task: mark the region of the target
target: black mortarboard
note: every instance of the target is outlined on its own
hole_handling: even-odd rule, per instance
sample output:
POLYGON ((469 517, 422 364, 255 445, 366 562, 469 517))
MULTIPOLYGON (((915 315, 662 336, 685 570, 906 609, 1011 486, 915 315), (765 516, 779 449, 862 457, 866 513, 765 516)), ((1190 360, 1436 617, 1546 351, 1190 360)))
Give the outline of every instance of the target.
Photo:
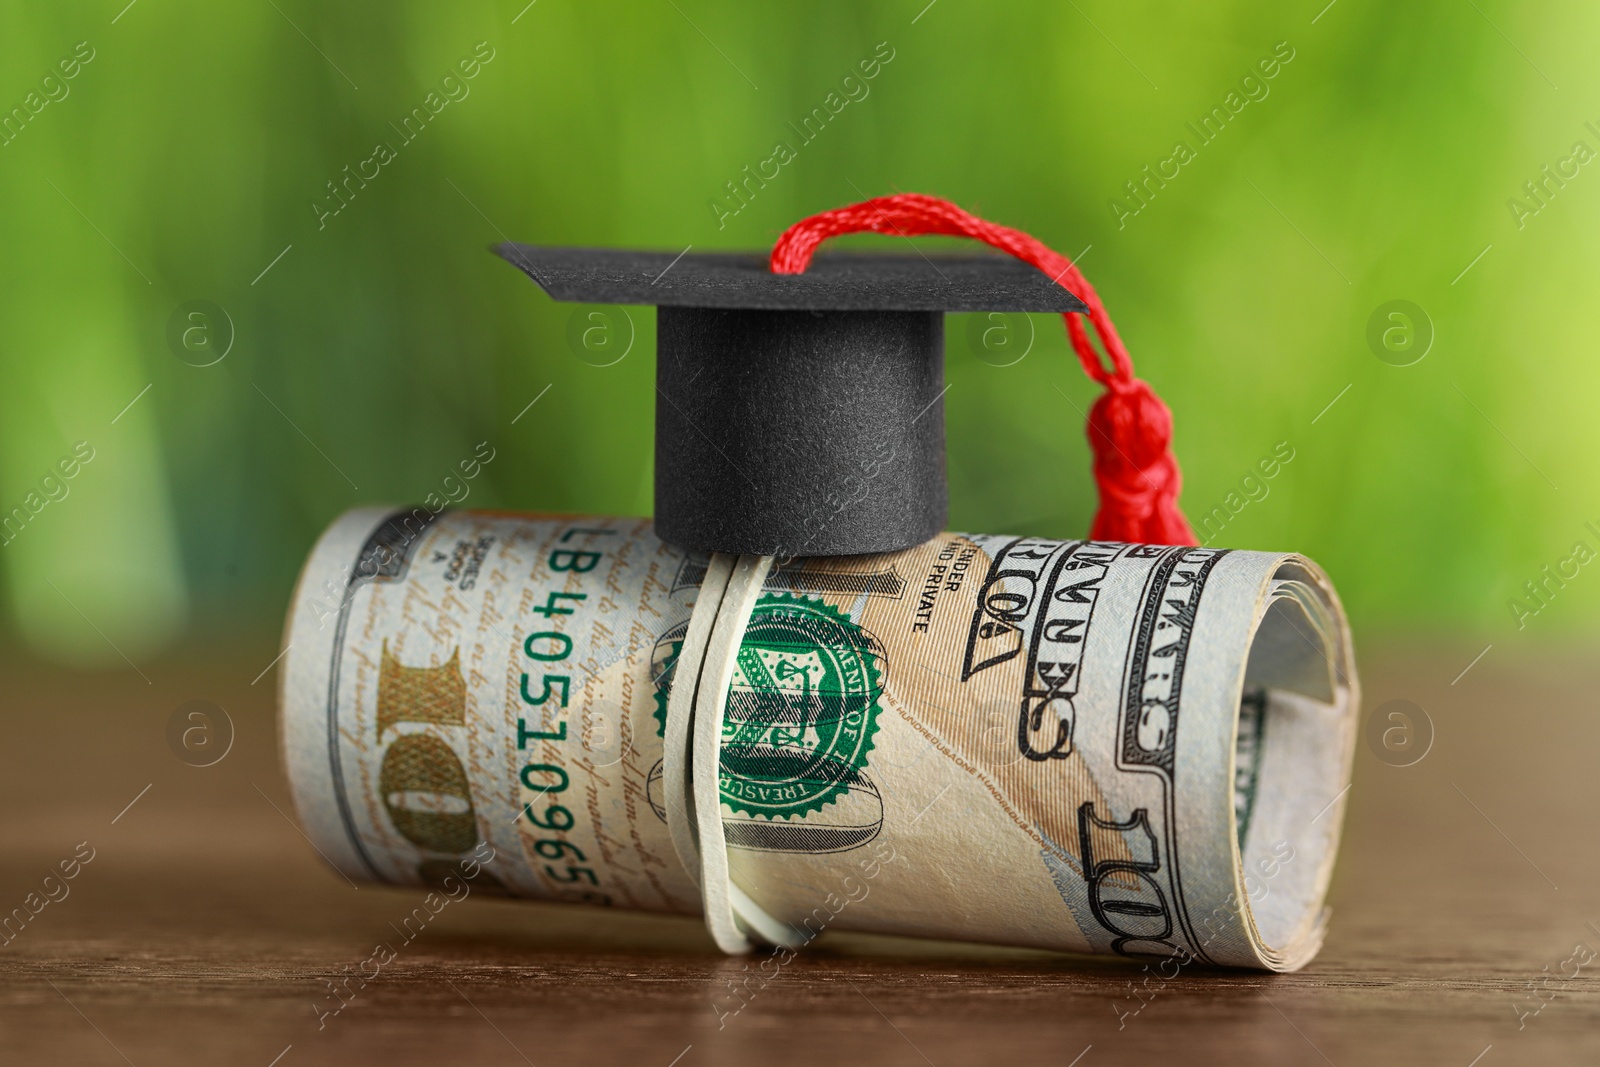
POLYGON ((820 254, 803 274, 771 274, 764 254, 705 254, 543 247, 506 243, 494 249, 560 301, 657 306, 656 532, 663 540, 691 550, 807 556, 859 554, 895 550, 924 542, 943 529, 947 511, 944 448, 943 312, 1084 312, 1086 305, 1034 267, 1002 256, 820 254))

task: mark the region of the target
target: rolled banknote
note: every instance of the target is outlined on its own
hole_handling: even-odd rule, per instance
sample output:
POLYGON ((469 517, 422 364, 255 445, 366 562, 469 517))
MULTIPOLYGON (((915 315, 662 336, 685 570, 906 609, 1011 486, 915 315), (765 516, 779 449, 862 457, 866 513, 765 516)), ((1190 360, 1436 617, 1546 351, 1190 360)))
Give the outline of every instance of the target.
MULTIPOLYGON (((1350 771, 1358 693, 1350 636, 1336 593, 1315 563, 1292 554, 945 533, 920 547, 878 556, 776 561, 759 569, 727 680, 714 787, 734 894, 785 928, 784 953, 827 930, 855 930, 1275 970, 1300 968, 1319 950, 1350 771)), ((304 568, 289 613, 279 692, 285 761, 302 827, 324 858, 350 878, 441 886, 464 875, 511 896, 687 914, 702 911, 701 875, 672 839, 685 774, 664 742, 678 665, 698 597, 719 564, 660 542, 646 520, 418 510, 348 512, 323 535, 304 568)))

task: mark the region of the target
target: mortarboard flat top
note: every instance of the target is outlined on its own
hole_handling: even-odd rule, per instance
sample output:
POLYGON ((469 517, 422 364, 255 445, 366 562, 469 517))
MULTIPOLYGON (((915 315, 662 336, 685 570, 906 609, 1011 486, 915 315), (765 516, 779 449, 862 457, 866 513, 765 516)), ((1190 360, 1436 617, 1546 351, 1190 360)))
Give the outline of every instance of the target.
POLYGON ((543 247, 507 242, 496 246, 493 251, 527 273, 556 300, 571 302, 758 310, 978 312, 1084 312, 1088 309, 1075 296, 1030 265, 999 255, 953 255, 836 253, 817 255, 806 272, 796 275, 772 274, 765 255, 742 253, 681 253, 611 249, 543 247))

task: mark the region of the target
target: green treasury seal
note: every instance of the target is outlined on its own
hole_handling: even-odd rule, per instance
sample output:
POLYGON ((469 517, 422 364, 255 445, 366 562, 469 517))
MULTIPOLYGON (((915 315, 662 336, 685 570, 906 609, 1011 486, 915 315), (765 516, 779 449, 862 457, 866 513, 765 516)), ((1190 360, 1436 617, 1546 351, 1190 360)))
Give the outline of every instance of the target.
MULTIPOLYGON (((733 810, 764 818, 793 817, 820 810, 843 794, 865 769, 880 709, 883 655, 878 642, 846 614, 819 599, 772 593, 758 600, 737 657, 726 708, 720 764, 720 794, 733 810)), ((658 723, 664 732, 668 692, 683 636, 681 626, 659 640, 654 665, 658 723)))

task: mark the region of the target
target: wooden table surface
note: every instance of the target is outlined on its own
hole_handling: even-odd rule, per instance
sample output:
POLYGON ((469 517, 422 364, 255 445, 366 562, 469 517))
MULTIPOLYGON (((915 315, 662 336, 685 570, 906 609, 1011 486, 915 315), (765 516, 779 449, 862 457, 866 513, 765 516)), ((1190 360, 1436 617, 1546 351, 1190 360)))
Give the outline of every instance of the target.
POLYGON ((1600 667, 1590 653, 1496 646, 1452 686, 1481 645, 1402 649, 1370 639, 1362 650, 1367 709, 1403 697, 1427 710, 1437 733, 1428 755, 1413 767, 1389 767, 1361 744, 1343 851, 1332 894, 1335 920, 1324 952, 1301 974, 1181 973, 1131 1016, 1137 964, 838 933, 804 953, 721 1028, 711 1003, 745 964, 718 957, 698 921, 475 898, 449 908, 320 1030, 328 979, 366 957, 421 897, 415 889, 351 886, 323 865, 286 815, 290 802, 276 751, 271 673, 250 684, 274 652, 268 642, 186 648, 136 672, 78 676, 8 657, 0 716, 0 913, 19 905, 83 841, 95 858, 0 951, 0 1063, 110 1065, 594 1064, 695 1067, 719 1063, 1114 1064, 1174 1055, 1186 1064, 1516 1064, 1600 1062, 1599 958, 1579 971, 1574 947, 1600 948, 1600 722, 1593 699, 1600 667), (196 698, 224 706, 237 726, 234 747, 216 766, 191 768, 169 750, 166 727, 175 707, 196 698))

